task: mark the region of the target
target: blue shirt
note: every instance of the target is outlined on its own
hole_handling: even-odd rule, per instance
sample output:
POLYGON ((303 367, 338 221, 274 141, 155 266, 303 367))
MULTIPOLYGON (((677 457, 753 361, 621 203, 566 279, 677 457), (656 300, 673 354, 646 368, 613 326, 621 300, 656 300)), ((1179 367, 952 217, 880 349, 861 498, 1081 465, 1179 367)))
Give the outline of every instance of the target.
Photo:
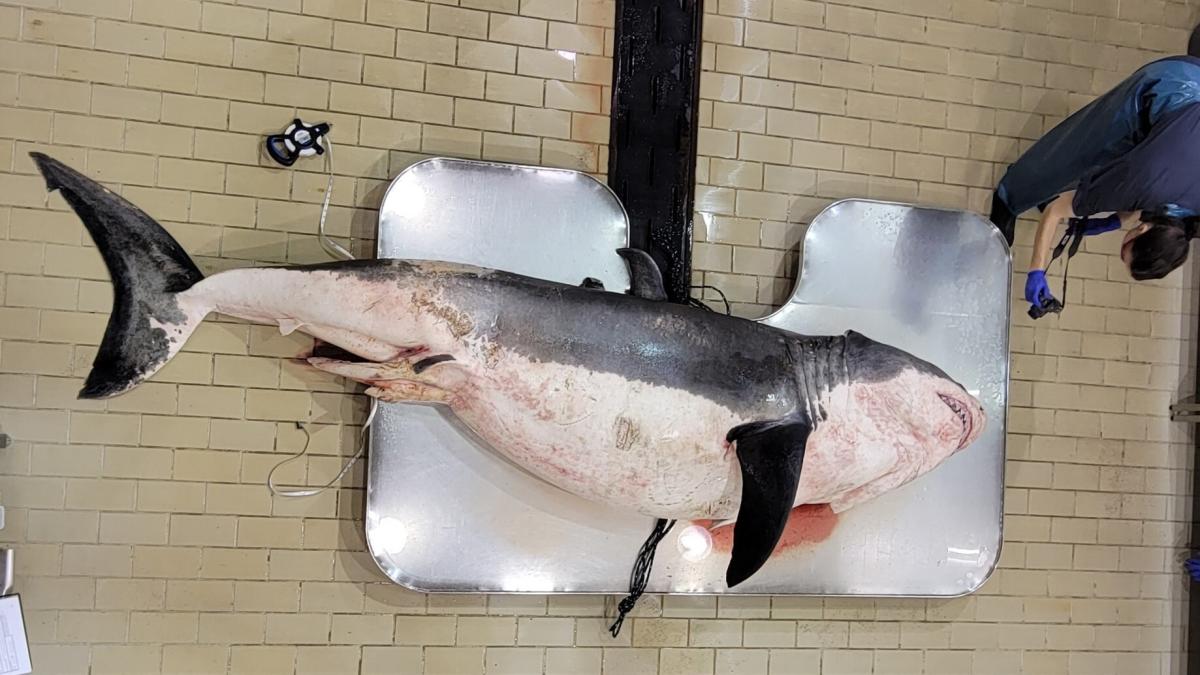
POLYGON ((1176 55, 1145 65, 1124 81, 1050 130, 1008 168, 995 193, 1016 215, 1050 201, 1071 188, 1085 193, 1076 197, 1075 215, 1086 216, 1109 210, 1135 210, 1134 203, 1152 208, 1170 203, 1149 203, 1166 196, 1200 207, 1196 188, 1189 183, 1200 180, 1193 149, 1200 140, 1194 135, 1196 109, 1181 117, 1181 112, 1200 102, 1200 58, 1176 55), (1168 184, 1160 188, 1153 183, 1169 174, 1168 184))
POLYGON ((1072 208, 1077 216, 1087 216, 1110 211, 1137 211, 1171 205, 1193 213, 1200 213, 1200 103, 1194 103, 1163 116, 1143 141, 1113 161, 1088 173, 1077 186, 1072 208))

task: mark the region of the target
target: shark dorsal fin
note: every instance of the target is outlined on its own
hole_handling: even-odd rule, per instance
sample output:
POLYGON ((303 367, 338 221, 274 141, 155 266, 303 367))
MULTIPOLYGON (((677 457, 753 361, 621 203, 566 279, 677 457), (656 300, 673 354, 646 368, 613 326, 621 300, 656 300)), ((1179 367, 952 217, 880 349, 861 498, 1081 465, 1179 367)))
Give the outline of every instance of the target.
POLYGON ((667 300, 662 274, 654 260, 646 251, 633 248, 621 248, 616 251, 626 262, 629 268, 631 285, 629 293, 637 297, 654 301, 663 301, 667 300))

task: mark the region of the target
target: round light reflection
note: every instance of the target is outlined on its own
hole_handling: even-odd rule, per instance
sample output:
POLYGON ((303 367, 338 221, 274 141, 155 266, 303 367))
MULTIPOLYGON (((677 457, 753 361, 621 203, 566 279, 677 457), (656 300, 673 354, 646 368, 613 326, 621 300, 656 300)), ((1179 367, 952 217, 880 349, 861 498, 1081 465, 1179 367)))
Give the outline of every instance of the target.
POLYGON ((677 538, 677 546, 683 558, 691 562, 696 562, 702 560, 708 556, 712 549, 712 536, 708 530, 696 525, 691 525, 681 530, 677 538))

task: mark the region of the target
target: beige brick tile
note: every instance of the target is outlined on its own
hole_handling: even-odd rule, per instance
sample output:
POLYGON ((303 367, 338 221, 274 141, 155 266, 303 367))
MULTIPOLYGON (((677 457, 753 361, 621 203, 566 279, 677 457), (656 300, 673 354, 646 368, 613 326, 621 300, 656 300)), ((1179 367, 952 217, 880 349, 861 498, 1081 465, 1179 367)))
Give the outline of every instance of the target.
POLYGON ((482 146, 482 136, 480 131, 453 129, 447 126, 425 126, 425 136, 421 138, 421 152, 428 154, 445 154, 472 157, 479 157, 482 146))
POLYGON ((247 675, 289 673, 295 672, 295 668, 298 648, 287 646, 235 646, 231 648, 230 673, 234 673, 247 675))
POLYGON ((703 647, 729 647, 741 645, 743 627, 740 621, 732 620, 696 619, 691 621, 689 636, 690 646, 703 647))
MULTIPOLYGON (((167 581, 166 607, 170 610, 190 610, 228 612, 234 608, 234 583, 230 581, 196 580, 181 579, 167 581)), ((200 641, 258 641, 262 640, 261 615, 257 616, 259 628, 257 632, 247 630, 249 623, 252 627, 256 615, 221 615, 220 630, 211 625, 219 622, 207 622, 210 627, 206 628, 206 619, 209 615, 202 614, 200 620, 199 636, 200 641), (218 630, 230 631, 223 637, 217 634, 218 630)))
MULTIPOLYGON (((720 43, 732 45, 742 45, 745 31, 745 20, 738 18, 711 14, 706 16, 702 26, 703 32, 703 39, 705 43, 720 43)), ((794 31, 793 33, 793 48, 795 43, 794 31)))
POLYGON ((332 83, 330 91, 330 109, 384 117, 391 115, 391 107, 392 99, 390 90, 380 87, 372 87, 338 83, 332 83))
POLYGON ((94 580, 90 578, 68 578, 32 576, 22 580, 22 603, 26 610, 57 609, 69 610, 78 609, 92 609, 94 602, 94 580))
POLYGON ((397 34, 396 53, 397 58, 429 63, 454 64, 456 56, 456 39, 450 36, 436 35, 404 30, 399 30, 397 34))
POLYGON ((18 477, 9 477, 0 484, 9 503, 16 507, 59 509, 64 507, 67 481, 59 478, 18 477))
MULTIPOLYGON (((265 638, 265 615, 249 613, 211 613, 201 612, 199 616, 199 625, 198 638, 200 642, 229 643, 235 642, 244 643, 264 642, 265 638)), ((216 585, 221 588, 229 587, 228 599, 231 605, 233 584, 229 582, 195 582, 216 585)))
POLYGON ((133 18, 135 22, 161 25, 194 30, 201 28, 201 2, 197 0, 134 0, 133 7, 133 18))
MULTIPOLYGON (((768 54, 764 52, 768 59, 765 73, 760 66, 745 69, 754 72, 743 72, 730 68, 729 72, 742 75, 756 75, 760 77, 768 76, 772 79, 816 84, 820 82, 821 62, 817 57, 772 52, 768 54)), ((828 91, 821 91, 820 95, 814 98, 823 99, 836 96, 837 92, 828 91)), ((806 89, 805 100, 813 99, 812 93, 820 90, 812 88, 806 89)), ((800 109, 801 88, 796 88, 796 107, 800 109)), ((734 59, 735 65, 738 59, 734 59)))
POLYGON ((164 605, 166 581, 157 579, 97 579, 96 584, 96 609, 121 609, 132 610, 139 609, 146 610, 161 609, 164 605))
POLYGON ((457 627, 456 645, 515 645, 516 622, 514 618, 508 617, 459 617, 457 627))
POLYGON ((418 30, 423 30, 427 27, 428 3, 412 0, 368 0, 366 11, 367 24, 380 25, 398 28, 418 30))
POLYGON ((277 13, 270 13, 267 38, 272 41, 320 47, 328 47, 332 45, 333 21, 324 18, 277 13))
POLYGON ((398 616, 395 620, 395 640, 398 645, 454 645, 456 630, 456 619, 452 617, 431 617, 427 618, 398 616))
POLYGON ((21 106, 72 112, 88 112, 91 95, 89 86, 84 83, 71 82, 29 76, 23 77, 20 93, 20 102, 21 106))
POLYGON ((832 675, 850 675, 854 673, 870 672, 873 667, 873 652, 865 650, 828 650, 822 653, 822 672, 832 675))
MULTIPOLYGON (((2 40, 0 46, 6 51, 6 67, 10 70, 22 73, 31 74, 53 75, 55 71, 54 63, 55 47, 51 45, 28 42, 17 42, 2 40)), ((40 85, 43 96, 51 93, 46 89, 51 85, 40 85)), ((10 104, 15 97, 15 87, 16 83, 15 78, 12 82, 14 95, 9 98, 10 104)))
POLYGON ((200 567, 200 549, 167 548, 167 546, 157 546, 135 545, 133 549, 133 577, 176 578, 190 579, 196 577, 200 567))
MULTIPOLYGON (((384 86, 399 89, 418 90, 422 88, 424 80, 424 64, 367 56, 364 62, 362 80, 365 84, 384 86)), ((394 108, 396 116, 405 116, 398 108, 394 108)))
POLYGON ((192 643, 196 640, 200 616, 195 613, 178 613, 178 611, 134 611, 130 615, 130 643, 192 643))
POLYGON ((160 57, 164 54, 165 32, 162 28, 104 20, 97 20, 95 31, 95 47, 101 50, 160 57))
POLYGON ((427 74, 426 88, 430 93, 473 98, 484 98, 485 74, 479 71, 433 65, 426 66, 427 74))
POLYGON ((233 63, 234 67, 252 70, 259 70, 272 73, 293 74, 297 72, 299 59, 299 47, 291 45, 278 44, 240 38, 236 38, 234 42, 233 63))
POLYGON ((355 23, 337 22, 334 25, 334 48, 362 54, 376 54, 382 56, 390 56, 396 52, 396 31, 379 25, 367 25, 355 23))
MULTIPOLYGON (((113 87, 108 87, 97 85, 94 89, 91 104, 92 113, 105 116, 150 121, 159 121, 163 98, 160 93, 113 87)), ((99 153, 90 153, 89 168, 99 179, 123 182, 136 182, 149 185, 150 180, 142 177, 144 173, 118 172, 110 168, 108 174, 100 175, 100 167, 96 166, 99 153), (121 176, 137 175, 139 179, 131 181, 121 180, 121 176)), ((153 158, 124 155, 127 161, 153 166, 153 158)))
POLYGON ((585 54, 600 55, 604 54, 607 42, 604 30, 598 27, 550 21, 548 25, 547 47, 551 49, 560 49, 585 54))
POLYGON ((819 139, 824 142, 843 144, 866 144, 871 133, 871 123, 864 120, 851 119, 826 115, 821 117, 820 122, 819 139))
POLYGON ((224 671, 229 657, 229 648, 224 646, 200 645, 175 645, 169 644, 163 646, 162 667, 164 672, 195 674, 224 671))
MULTIPOLYGON (((500 14, 490 14, 487 38, 495 42, 523 45, 533 47, 546 47, 548 27, 547 21, 521 16, 512 16, 500 14)), ((483 38, 483 36, 471 36, 483 38)))
POLYGON ((361 80, 363 68, 363 57, 359 54, 350 54, 328 50, 302 47, 300 51, 299 71, 302 76, 322 79, 339 80, 349 82, 357 82, 361 80))
MULTIPOLYGON (((234 43, 231 37, 186 31, 167 30, 165 38, 165 56, 170 59, 222 66, 228 66, 233 62, 234 43)), ((217 11, 242 10, 224 5, 209 4, 205 4, 205 8, 220 7, 217 11)), ((205 80, 201 76, 201 84, 205 80)))
POLYGON ((916 672, 922 672, 924 665, 924 654, 918 651, 877 651, 875 654, 874 673, 881 675, 893 674, 900 675, 916 672))
POLYGON ((724 649, 716 651, 716 673, 766 673, 768 668, 769 651, 761 650, 737 649, 724 649))
POLYGON ((303 78, 268 75, 266 79, 266 86, 264 100, 268 103, 291 105, 299 107, 325 108, 330 99, 329 95, 330 85, 324 82, 310 82, 303 78))
POLYGON ((473 38, 483 40, 488 38, 488 16, 486 12, 440 5, 431 5, 428 11, 428 29, 431 33, 435 33, 466 38, 473 38))
MULTIPOLYGON (((715 49, 716 59, 716 70, 720 72, 763 77, 768 76, 769 70, 776 58, 767 51, 743 48, 729 45, 723 45, 717 44, 715 49)), ((769 74, 773 77, 786 77, 786 72, 795 72, 799 67, 796 61, 780 61, 782 72, 769 74)))
POLYGON ((59 614, 58 631, 59 639, 68 642, 121 642, 125 639, 127 626, 124 612, 83 611, 65 611, 59 614))
MULTIPOLYGON (((363 597, 361 588, 358 584, 335 582, 306 582, 302 584, 301 597, 301 607, 303 611, 350 612, 361 612, 363 605, 363 597)), ((275 583, 287 583, 285 582, 271 582, 275 583)))
POLYGON ((331 617, 326 614, 266 614, 265 641, 270 644, 326 644, 329 636, 331 617))
POLYGON ((364 646, 362 650, 361 675, 419 675, 422 671, 422 649, 418 647, 378 647, 364 646))
POLYGON ((90 666, 90 648, 86 645, 65 645, 31 644, 31 660, 38 662, 40 668, 44 668, 51 672, 68 674, 87 673, 90 666))
POLYGON ((363 21, 367 0, 309 0, 303 4, 303 13, 321 16, 332 18, 363 21))
POLYGON ((88 17, 57 14, 28 10, 24 14, 20 29, 22 38, 29 41, 80 47, 91 47, 93 42, 94 22, 88 17))
POLYGON ((311 646, 309 647, 300 647, 297 660, 296 672, 311 675, 319 675, 347 667, 358 670, 360 651, 358 647, 335 647, 325 646, 319 647, 311 646))
POLYGON ((97 537, 99 514, 95 512, 77 511, 54 511, 30 510, 28 516, 27 534, 29 541, 39 541, 69 543, 96 543, 97 537))

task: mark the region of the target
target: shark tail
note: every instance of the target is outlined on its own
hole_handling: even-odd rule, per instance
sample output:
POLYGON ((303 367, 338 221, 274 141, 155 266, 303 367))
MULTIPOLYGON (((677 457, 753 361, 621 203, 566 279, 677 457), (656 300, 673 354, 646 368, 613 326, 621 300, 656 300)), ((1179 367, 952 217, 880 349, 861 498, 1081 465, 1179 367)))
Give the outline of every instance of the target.
POLYGON ((211 310, 194 300, 181 298, 180 294, 202 280, 204 276, 178 243, 158 222, 129 202, 98 183, 45 154, 32 151, 31 156, 46 181, 48 190, 58 190, 82 221, 104 260, 113 284, 114 302, 105 332, 91 370, 79 395, 83 399, 108 398, 128 391, 153 374, 175 355, 196 327, 211 310))

